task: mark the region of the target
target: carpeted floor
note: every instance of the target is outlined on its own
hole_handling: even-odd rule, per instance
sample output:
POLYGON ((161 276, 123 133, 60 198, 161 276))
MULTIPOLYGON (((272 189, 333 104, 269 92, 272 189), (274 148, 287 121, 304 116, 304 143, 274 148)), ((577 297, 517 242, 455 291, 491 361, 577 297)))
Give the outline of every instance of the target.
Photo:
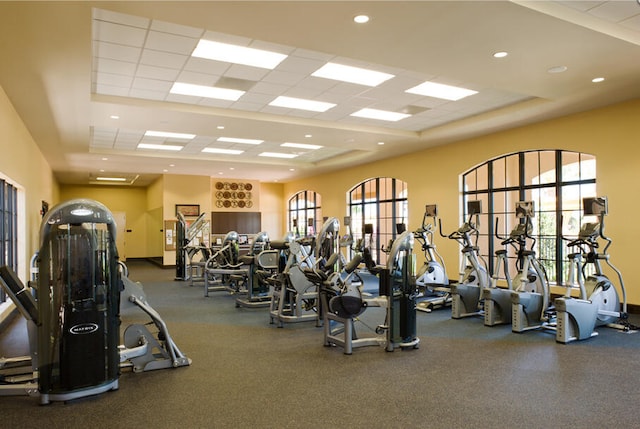
MULTIPOLYGON (((602 327, 599 336, 586 342, 558 345, 551 334, 539 332, 512 334, 509 326, 484 327, 481 319, 451 320, 449 309, 417 314, 420 349, 389 352, 378 346, 355 349, 352 356, 343 355, 341 347, 323 348, 322 330, 313 323, 289 324, 282 329, 270 324, 267 308, 248 309, 235 307, 235 297, 225 292, 213 292, 205 299, 202 288, 173 280, 174 272, 143 262, 129 262, 130 279, 142 282, 151 305, 161 314, 178 346, 194 363, 188 367, 137 374, 126 372, 121 375, 119 390, 67 403, 39 406, 36 397, 0 397, 0 427, 33 428, 137 427, 174 428, 320 428, 332 427, 371 428, 534 428, 637 427, 640 420, 638 378, 640 371, 640 334, 626 334, 602 327)), ((24 321, 17 319, 0 335, 0 356, 14 356, 28 353, 24 321)), ((147 322, 145 314, 128 310, 122 313, 123 327, 134 322, 147 322)), ((366 323, 373 327, 377 314, 370 310, 366 323)), ((369 329, 362 327, 361 334, 366 336, 369 329)))

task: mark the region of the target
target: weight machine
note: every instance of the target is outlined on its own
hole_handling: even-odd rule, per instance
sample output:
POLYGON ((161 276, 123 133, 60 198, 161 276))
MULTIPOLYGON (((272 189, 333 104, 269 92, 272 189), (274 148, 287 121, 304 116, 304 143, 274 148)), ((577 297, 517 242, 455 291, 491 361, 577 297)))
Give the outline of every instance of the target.
POLYGON ((25 395, 38 396, 42 405, 55 401, 68 401, 118 389, 118 377, 122 368, 131 368, 136 372, 190 365, 191 361, 176 346, 159 314, 148 304, 140 285, 128 280, 125 265, 119 264, 115 244, 116 227, 112 215, 106 207, 96 201, 79 199, 63 203, 50 210, 43 219, 40 234, 40 251, 32 260, 34 280, 26 287, 9 267, 0 267, 0 285, 7 293, 26 320, 31 356, 0 360, 0 373, 13 375, 2 378, 6 384, 0 385, 0 395, 25 395), (158 330, 156 337, 143 325, 131 325, 124 332, 124 345, 120 345, 120 304, 136 306, 148 315, 158 330), (22 374, 18 382, 10 383, 16 374, 22 374))

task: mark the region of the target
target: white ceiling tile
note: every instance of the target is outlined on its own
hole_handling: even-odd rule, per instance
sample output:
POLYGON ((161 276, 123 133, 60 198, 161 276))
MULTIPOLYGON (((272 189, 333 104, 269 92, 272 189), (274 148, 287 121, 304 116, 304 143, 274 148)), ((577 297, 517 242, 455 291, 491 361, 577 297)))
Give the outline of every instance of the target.
POLYGON ((98 73, 95 80, 98 85, 105 85, 129 88, 133 82, 133 78, 130 76, 118 75, 106 73, 98 73))
POLYGON ((198 39, 154 31, 150 31, 145 44, 145 48, 160 51, 171 52, 186 55, 191 55, 197 44, 198 39))
POLYGON ((280 71, 291 72, 306 75, 310 75, 324 65, 326 62, 321 60, 313 59, 306 58, 292 55, 283 60, 276 69, 280 71))
POLYGON ((233 104, 230 108, 237 110, 250 111, 254 112, 259 111, 264 107, 264 103, 254 103, 245 101, 241 99, 233 104))
POLYGON ((137 76, 152 79, 156 79, 170 81, 175 81, 178 75, 179 71, 174 69, 163 68, 159 67, 144 65, 141 64, 137 70, 137 76))
POLYGON ((311 59, 320 61, 324 63, 329 62, 334 56, 334 55, 318 52, 297 48, 292 53, 293 56, 311 59))
POLYGON ((212 107, 228 108, 229 107, 235 102, 233 101, 225 100, 221 100, 209 98, 202 98, 200 102, 198 104, 200 105, 212 107))
POLYGON ((251 39, 245 37, 234 35, 210 31, 206 31, 202 38, 207 40, 236 45, 243 46, 247 46, 251 43, 251 39))
POLYGON ((135 75, 136 68, 136 64, 134 63, 125 62, 102 58, 96 59, 96 69, 98 73, 107 73, 124 75, 131 76, 135 75))
POLYGON ((259 82, 252 88, 252 92, 260 94, 280 95, 289 89, 289 86, 281 84, 277 84, 266 82, 259 82))
POLYGON ((127 62, 138 62, 142 49, 138 47, 125 46, 116 44, 94 41, 94 55, 100 58, 104 58, 127 62))
POLYGON ((150 29, 156 31, 195 38, 199 39, 204 33, 203 29, 166 22, 165 21, 153 20, 151 23, 150 29))
POLYGON ((187 95, 173 94, 169 93, 171 94, 166 95, 166 101, 182 103, 189 104, 198 104, 202 97, 188 96, 187 95))
POLYGON ((94 20, 105 21, 135 27, 144 28, 148 28, 150 21, 149 19, 142 17, 126 14, 101 9, 94 8, 92 11, 92 16, 94 20))
POLYGON ((619 23, 620 25, 633 30, 638 31, 640 32, 640 14, 639 14, 634 17, 624 20, 619 23))
POLYGON ((132 89, 129 94, 131 97, 152 100, 164 100, 167 93, 154 91, 137 89, 132 89))
POLYGON ((148 90, 160 92, 168 93, 171 88, 173 83, 168 81, 142 78, 137 78, 133 80, 132 89, 135 90, 148 90))
POLYGON ((176 81, 186 83, 208 86, 213 86, 220 76, 189 71, 181 71, 176 80, 176 81))
POLYGON ((146 30, 119 24, 113 24, 108 22, 94 21, 94 36, 95 40, 119 44, 129 46, 141 47, 144 43, 146 35, 146 30))
POLYGON ((612 22, 618 22, 634 16, 640 13, 640 5, 635 1, 608 1, 588 11, 589 14, 612 22))
POLYGON ((565 6, 578 10, 583 11, 583 12, 593 8, 605 2, 605 0, 597 0, 593 1, 585 0, 586 1, 580 0, 571 0, 567 1, 556 1, 565 6))
POLYGON ((289 86, 295 85, 299 82, 304 79, 304 76, 299 74, 286 72, 282 72, 277 70, 271 70, 262 80, 263 82, 275 84, 281 84, 289 86))
POLYGON ((234 78, 254 81, 258 81, 262 79, 269 74, 270 70, 256 67, 244 66, 245 65, 232 64, 224 73, 224 77, 230 77, 234 78))
POLYGON ((127 87, 114 86, 98 84, 96 87, 95 92, 98 94, 108 95, 121 96, 129 96, 129 88, 127 87))
POLYGON ((203 59, 201 58, 190 57, 185 65, 184 70, 202 73, 215 75, 220 76, 224 74, 229 67, 229 64, 221 62, 203 59))
POLYGON ((147 49, 144 49, 140 58, 140 63, 143 64, 157 66, 165 68, 182 69, 189 57, 189 56, 147 49))

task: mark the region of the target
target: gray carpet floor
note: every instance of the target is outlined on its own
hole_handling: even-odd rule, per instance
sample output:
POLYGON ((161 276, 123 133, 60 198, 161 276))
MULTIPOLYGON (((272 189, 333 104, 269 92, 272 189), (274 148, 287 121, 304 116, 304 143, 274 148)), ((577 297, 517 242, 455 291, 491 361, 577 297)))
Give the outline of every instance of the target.
MULTIPOLYGON (((373 428, 531 428, 640 427, 638 375, 640 371, 640 334, 627 334, 601 327, 599 336, 583 342, 559 345, 551 334, 540 332, 512 334, 509 326, 484 327, 481 319, 451 320, 449 309, 417 314, 420 349, 389 352, 376 346, 355 349, 349 357, 339 347, 323 347, 322 329, 311 323, 287 324, 283 329, 270 324, 267 308, 235 308, 235 297, 225 292, 212 292, 205 298, 202 288, 173 280, 174 272, 143 262, 129 262, 130 278, 143 284, 150 304, 161 314, 178 346, 194 363, 188 367, 137 374, 125 371, 120 377, 119 389, 93 397, 41 406, 34 397, 0 397, 0 428, 109 428, 113 427, 200 428, 319 428, 332 427, 373 428)), ((14 356, 28 353, 24 321, 17 318, 0 335, 0 356, 14 356)), ((123 325, 148 321, 142 312, 126 310, 122 313, 123 325)), ((373 327, 379 314, 371 308, 364 322, 373 327)), ((366 326, 360 326, 361 335, 372 334, 366 326)))

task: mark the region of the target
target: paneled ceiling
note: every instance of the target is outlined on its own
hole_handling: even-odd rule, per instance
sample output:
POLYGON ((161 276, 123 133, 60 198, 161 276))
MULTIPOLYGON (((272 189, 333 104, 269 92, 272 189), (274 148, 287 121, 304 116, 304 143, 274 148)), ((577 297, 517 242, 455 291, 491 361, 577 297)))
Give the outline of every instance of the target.
POLYGON ((187 174, 281 182, 369 162, 640 97, 640 3, 631 1, 485 1, 341 2, 332 1, 268 2, 0 2, 0 84, 50 163, 59 182, 73 184, 99 183, 97 177, 122 177, 124 185, 145 186, 162 174, 187 174), (282 58, 273 69, 193 55, 202 40, 277 53, 282 58), (327 63, 386 73, 387 80, 376 86, 365 84, 361 73, 352 83, 315 75, 327 63), (472 95, 456 100, 412 93, 411 89, 427 81, 472 90, 472 95), (329 110, 303 109, 273 105, 284 97, 331 104, 329 110), (399 114, 394 120, 359 117, 362 108, 399 114), (213 98, 206 94, 211 87, 233 93, 232 99, 213 98), (200 86, 194 96, 177 92, 178 85, 200 86), (370 17, 367 23, 355 23, 353 17, 364 14, 370 17), (158 131, 175 133, 167 137, 149 134, 158 131), (508 53, 497 59, 496 52, 508 53))

